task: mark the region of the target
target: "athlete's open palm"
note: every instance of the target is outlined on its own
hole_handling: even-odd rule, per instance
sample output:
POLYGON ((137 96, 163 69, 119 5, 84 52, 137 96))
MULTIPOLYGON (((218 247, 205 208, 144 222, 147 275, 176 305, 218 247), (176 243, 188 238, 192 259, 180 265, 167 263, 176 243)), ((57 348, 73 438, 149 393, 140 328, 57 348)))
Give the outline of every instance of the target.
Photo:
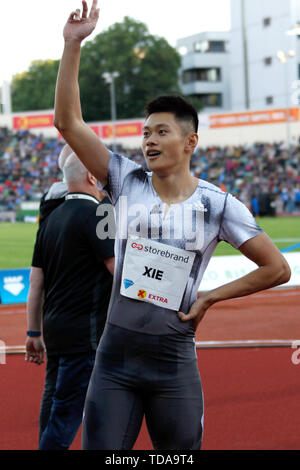
POLYGON ((82 0, 82 4, 83 8, 82 10, 82 14, 80 17, 80 10, 78 9, 72 12, 69 17, 67 22, 64 28, 63 34, 65 40, 76 39, 81 41, 91 34, 95 28, 99 17, 99 8, 97 8, 97 0, 93 0, 90 12, 88 15, 88 8, 86 0, 82 0))

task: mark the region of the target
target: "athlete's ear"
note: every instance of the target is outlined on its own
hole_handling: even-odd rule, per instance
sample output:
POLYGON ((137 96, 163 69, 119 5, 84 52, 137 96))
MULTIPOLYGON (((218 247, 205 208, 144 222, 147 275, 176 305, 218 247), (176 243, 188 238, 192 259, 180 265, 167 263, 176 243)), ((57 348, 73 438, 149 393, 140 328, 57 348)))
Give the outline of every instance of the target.
POLYGON ((97 179, 89 172, 87 172, 87 179, 90 184, 95 185, 97 184, 97 179))
POLYGON ((196 133, 189 133, 186 139, 186 151, 190 153, 190 152, 194 152, 194 151, 198 144, 198 134, 196 133))

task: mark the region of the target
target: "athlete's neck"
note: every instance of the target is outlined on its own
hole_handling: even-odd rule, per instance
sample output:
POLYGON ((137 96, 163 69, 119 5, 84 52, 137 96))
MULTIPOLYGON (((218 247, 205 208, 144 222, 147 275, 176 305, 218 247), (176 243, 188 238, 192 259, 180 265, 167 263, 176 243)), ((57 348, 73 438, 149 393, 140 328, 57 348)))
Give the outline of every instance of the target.
POLYGON ((173 174, 165 176, 159 176, 155 173, 153 173, 152 178, 152 185, 162 201, 168 205, 183 202, 191 197, 195 191, 199 180, 195 177, 189 172, 182 174, 173 174))

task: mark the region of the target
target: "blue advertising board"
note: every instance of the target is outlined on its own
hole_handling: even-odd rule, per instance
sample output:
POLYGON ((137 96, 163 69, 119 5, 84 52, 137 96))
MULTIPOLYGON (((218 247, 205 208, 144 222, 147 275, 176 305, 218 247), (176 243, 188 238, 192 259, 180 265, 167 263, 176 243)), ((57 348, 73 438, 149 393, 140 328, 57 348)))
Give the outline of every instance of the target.
POLYGON ((30 268, 25 268, 23 269, 18 269, 0 270, 0 304, 7 304, 26 303, 29 289, 30 268))

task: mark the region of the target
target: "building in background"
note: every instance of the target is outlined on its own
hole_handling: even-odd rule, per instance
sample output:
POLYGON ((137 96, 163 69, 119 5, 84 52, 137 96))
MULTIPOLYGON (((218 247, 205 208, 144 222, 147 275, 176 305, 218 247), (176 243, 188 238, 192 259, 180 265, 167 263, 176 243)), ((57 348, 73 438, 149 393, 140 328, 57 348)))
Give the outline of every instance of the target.
POLYGON ((0 114, 6 114, 6 115, 11 113, 11 100, 10 87, 10 83, 6 81, 4 81, 0 89, 0 114))
POLYGON ((231 30, 227 32, 203 32, 184 38, 178 39, 176 46, 182 57, 182 67, 180 71, 180 84, 185 95, 200 98, 203 104, 203 112, 210 113, 233 111, 285 108, 296 105, 300 94, 300 26, 296 32, 295 26, 300 24, 300 0, 231 0, 231 30))
POLYGON ((230 62, 231 68, 230 80, 231 96, 231 110, 239 110, 248 109, 255 110, 273 108, 285 108, 289 106, 295 106, 297 97, 299 93, 300 67, 300 44, 299 37, 295 34, 288 34, 300 20, 300 0, 231 0, 230 62))
POLYGON ((229 46, 230 32, 204 32, 184 38, 178 39, 176 46, 182 57, 182 66, 180 70, 180 85, 184 94, 188 96, 200 98, 204 112, 222 112, 231 108, 230 89, 230 66, 229 59, 230 53, 229 46))

